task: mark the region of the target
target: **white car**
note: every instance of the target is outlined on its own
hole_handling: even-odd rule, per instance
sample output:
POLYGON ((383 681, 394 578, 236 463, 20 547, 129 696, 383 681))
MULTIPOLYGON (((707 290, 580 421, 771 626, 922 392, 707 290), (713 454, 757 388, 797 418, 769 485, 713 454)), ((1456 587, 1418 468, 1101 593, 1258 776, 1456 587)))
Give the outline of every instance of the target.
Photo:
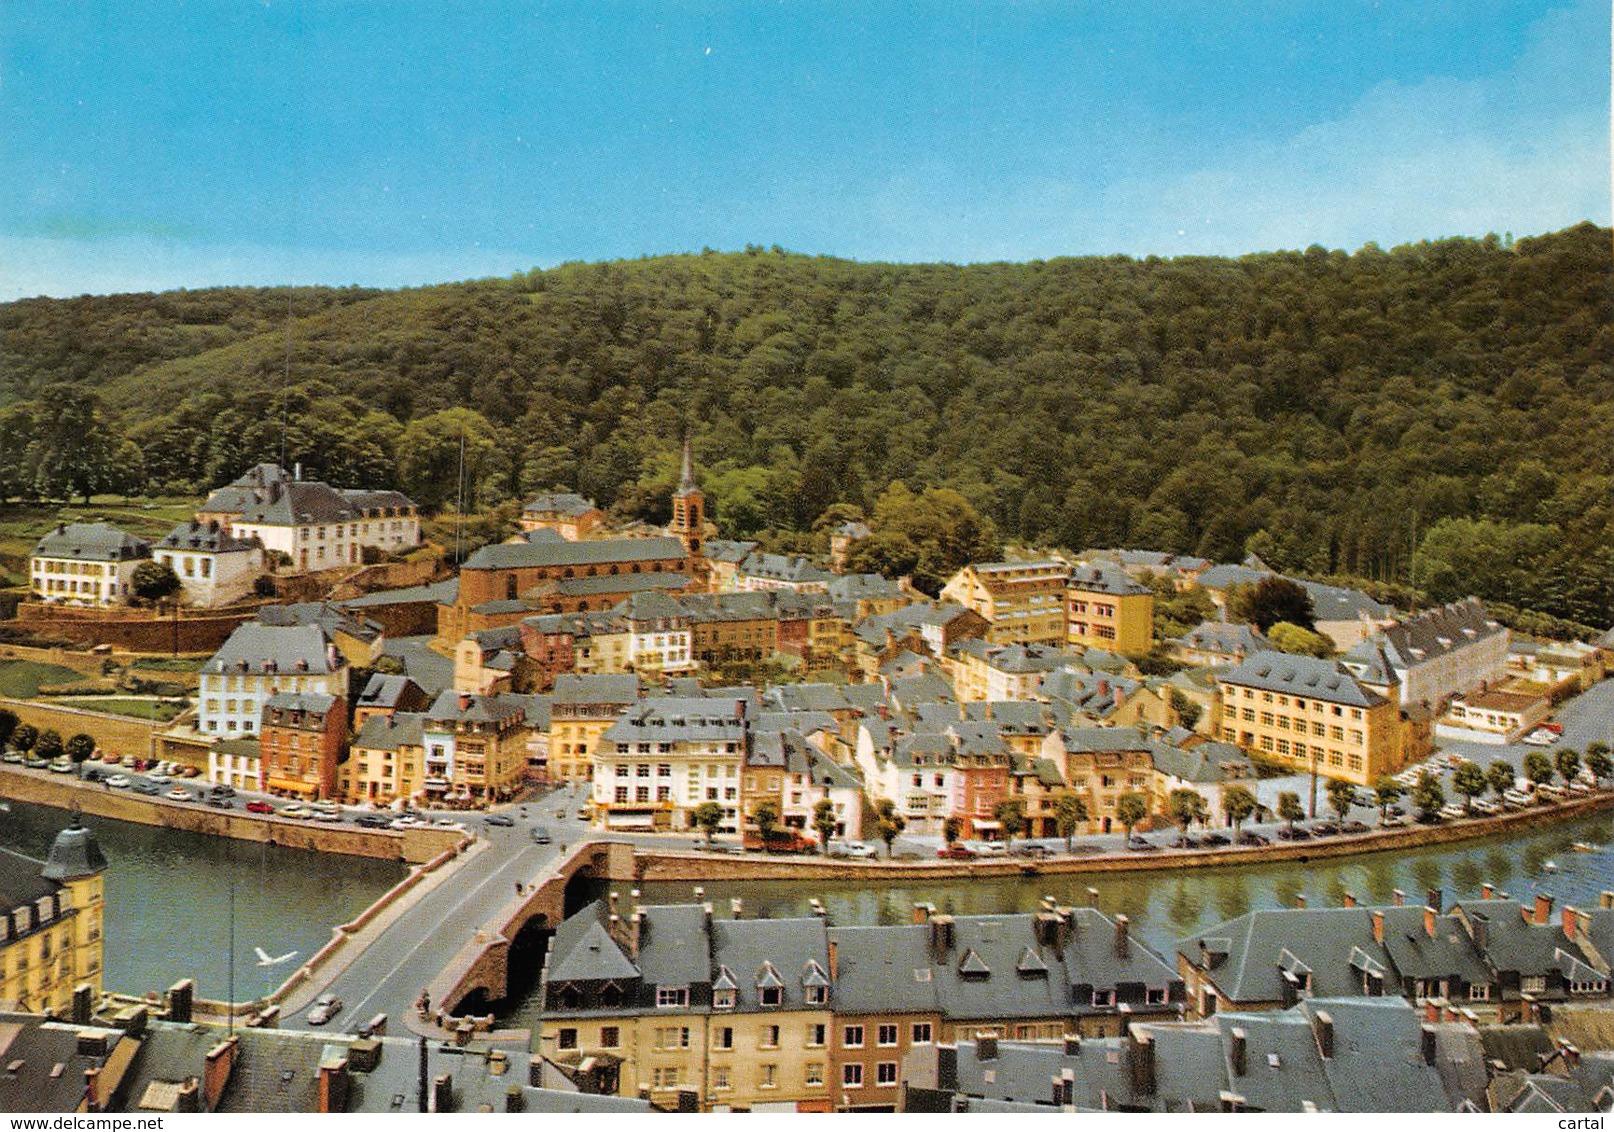
POLYGON ((961 843, 967 848, 975 853, 980 857, 1002 857, 1007 855, 1007 848, 1002 842, 988 841, 968 841, 961 843))
POLYGON ((1524 736, 1521 742, 1527 745, 1542 747, 1551 746, 1559 741, 1559 736, 1553 731, 1543 728, 1539 728, 1524 736))
POLYGON ((172 782, 172 777, 168 774, 159 770, 160 771, 151 772, 146 775, 148 781, 161 785, 165 785, 172 782))
POLYGON ((830 856, 850 859, 863 860, 876 858, 876 851, 872 846, 858 842, 838 841, 830 841, 828 848, 830 856))
POLYGON ((1447 820, 1457 820, 1467 816, 1467 812, 1464 806, 1460 803, 1449 803, 1441 808, 1439 812, 1440 817, 1447 820))
POLYGON ((127 788, 131 785, 132 780, 125 774, 120 773, 113 775, 106 779, 107 786, 120 789, 127 788))

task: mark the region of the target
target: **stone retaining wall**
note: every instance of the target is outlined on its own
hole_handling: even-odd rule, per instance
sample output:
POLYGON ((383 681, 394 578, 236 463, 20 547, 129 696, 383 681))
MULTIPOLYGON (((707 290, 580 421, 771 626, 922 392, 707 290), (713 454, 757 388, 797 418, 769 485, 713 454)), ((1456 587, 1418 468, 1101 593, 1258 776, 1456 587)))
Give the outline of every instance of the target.
POLYGON ((23 721, 41 730, 54 729, 65 739, 78 732, 88 733, 103 750, 148 758, 152 753, 153 723, 133 717, 95 711, 54 702, 0 698, 0 706, 12 711, 23 721))
POLYGON ((1518 831, 1614 808, 1614 792, 1606 791, 1558 804, 1468 820, 1377 831, 1366 835, 1299 842, 1274 841, 1270 846, 1084 857, 1058 857, 1040 861, 1012 857, 970 861, 857 861, 811 857, 722 856, 693 852, 635 849, 637 879, 644 881, 852 880, 917 882, 999 876, 1118 873, 1220 867, 1342 857, 1376 852, 1413 849, 1518 831))
POLYGON ((26 601, 19 606, 14 624, 31 631, 49 637, 103 644, 140 653, 201 652, 212 654, 239 625, 255 616, 257 605, 207 612, 182 611, 177 618, 171 613, 146 609, 73 607, 26 601))

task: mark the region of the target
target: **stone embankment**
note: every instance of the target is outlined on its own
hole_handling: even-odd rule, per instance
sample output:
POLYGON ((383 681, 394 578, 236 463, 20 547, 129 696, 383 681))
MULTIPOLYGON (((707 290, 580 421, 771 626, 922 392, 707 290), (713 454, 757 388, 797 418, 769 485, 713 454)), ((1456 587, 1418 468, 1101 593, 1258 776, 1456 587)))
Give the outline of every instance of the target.
POLYGON ((461 831, 446 829, 370 830, 347 825, 251 814, 239 809, 226 810, 137 794, 42 771, 28 771, 10 764, 0 764, 0 796, 68 810, 76 807, 84 813, 133 823, 315 851, 418 863, 427 862, 456 847, 466 837, 461 831))
POLYGON ((804 856, 720 855, 689 851, 635 848, 637 879, 644 881, 864 880, 921 883, 943 880, 1024 875, 1097 874, 1226 867, 1333 858, 1387 851, 1401 851, 1516 832, 1614 808, 1614 792, 1603 791, 1596 794, 1494 816, 1373 831, 1367 834, 1293 842, 1274 841, 1270 846, 1144 853, 1116 853, 1035 860, 1011 857, 967 861, 945 860, 915 861, 891 860, 858 861, 804 856))

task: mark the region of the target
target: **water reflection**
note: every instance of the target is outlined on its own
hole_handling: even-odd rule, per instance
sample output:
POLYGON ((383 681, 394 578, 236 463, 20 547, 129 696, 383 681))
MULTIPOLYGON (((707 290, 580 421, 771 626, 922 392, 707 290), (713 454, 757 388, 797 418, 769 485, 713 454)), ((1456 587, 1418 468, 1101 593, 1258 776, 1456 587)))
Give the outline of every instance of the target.
MULTIPOLYGON (((106 896, 104 967, 106 989, 137 994, 163 989, 184 976, 195 978, 200 997, 224 998, 229 988, 230 920, 233 881, 236 999, 245 1000, 271 991, 301 962, 329 941, 332 927, 354 916, 407 874, 401 863, 315 853, 86 816, 83 822, 95 831, 109 862, 106 896), (276 956, 296 950, 298 957, 277 968, 259 968, 253 957, 257 946, 276 956)), ((0 846, 42 859, 68 818, 62 810, 14 802, 0 817, 0 846)))

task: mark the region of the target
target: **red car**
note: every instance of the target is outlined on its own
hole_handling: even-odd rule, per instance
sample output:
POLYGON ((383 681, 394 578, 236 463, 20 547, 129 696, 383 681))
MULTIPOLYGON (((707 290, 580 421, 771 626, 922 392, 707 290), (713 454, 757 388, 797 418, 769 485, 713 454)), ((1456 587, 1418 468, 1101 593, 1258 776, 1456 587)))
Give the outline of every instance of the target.
POLYGON ((267 802, 260 800, 252 800, 247 803, 245 809, 249 812, 263 814, 273 814, 275 810, 274 806, 267 802))
POLYGON ((942 859, 965 860, 975 860, 977 855, 973 850, 961 845, 954 844, 942 848, 938 850, 937 856, 942 859))

